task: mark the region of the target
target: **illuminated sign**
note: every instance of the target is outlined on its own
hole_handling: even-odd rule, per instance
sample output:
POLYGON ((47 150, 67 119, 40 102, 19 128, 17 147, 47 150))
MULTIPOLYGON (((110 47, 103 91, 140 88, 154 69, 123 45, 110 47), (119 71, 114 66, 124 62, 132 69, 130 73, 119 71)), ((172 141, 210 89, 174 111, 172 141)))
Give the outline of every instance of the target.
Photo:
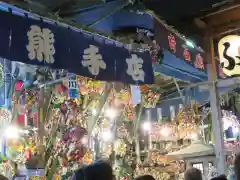
POLYGON ((223 72, 228 76, 239 76, 240 74, 240 36, 238 35, 228 35, 221 39, 218 44, 218 49, 220 62, 223 72))

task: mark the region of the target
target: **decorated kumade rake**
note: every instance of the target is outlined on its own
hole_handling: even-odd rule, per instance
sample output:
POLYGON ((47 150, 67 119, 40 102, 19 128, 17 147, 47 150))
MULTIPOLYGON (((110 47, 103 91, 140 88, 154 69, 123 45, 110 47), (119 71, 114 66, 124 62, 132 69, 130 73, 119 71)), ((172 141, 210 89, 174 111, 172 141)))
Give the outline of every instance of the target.
POLYGON ((49 159, 46 168, 50 170, 45 174, 48 176, 51 171, 52 168, 57 169, 57 172, 55 172, 55 176, 60 176, 64 179, 68 179, 69 175, 71 176, 72 175, 68 174, 73 172, 81 166, 82 166, 84 161, 85 162, 89 163, 91 161, 90 152, 88 152, 85 144, 82 144, 85 140, 87 133, 86 129, 79 126, 75 126, 71 127, 68 127, 64 129, 61 139, 57 140, 51 154, 52 154, 49 159), (87 155, 85 154, 88 153, 87 155))
POLYGON ((77 81, 80 94, 85 95, 91 95, 98 94, 102 94, 102 91, 103 93, 105 83, 101 81, 97 81, 92 79, 81 76, 77 76, 77 81))
POLYGON ((135 173, 134 177, 135 176, 136 177, 144 175, 149 175, 153 176, 156 180, 170 180, 171 178, 170 174, 166 172, 163 171, 163 172, 157 167, 137 167, 135 173))
POLYGON ((160 95, 161 93, 159 88, 158 88, 154 85, 141 85, 140 88, 142 96, 143 106, 146 108, 153 108, 155 107, 157 102, 159 101, 160 95))
POLYGON ((151 139, 151 140, 155 142, 166 141, 176 141, 178 138, 178 129, 177 125, 175 121, 174 121, 167 123, 163 124, 157 123, 152 124, 151 133, 150 131, 151 139))
POLYGON ((133 120, 134 116, 134 108, 132 104, 131 97, 131 93, 129 88, 124 88, 118 91, 114 89, 112 91, 108 98, 108 104, 111 106, 119 108, 117 109, 122 109, 123 111, 124 116, 129 120, 133 120))
POLYGON ((182 139, 196 139, 197 137, 196 131, 197 132, 198 132, 197 119, 198 118, 193 109, 191 108, 182 108, 179 113, 177 117, 178 125, 178 130, 179 138, 182 139))

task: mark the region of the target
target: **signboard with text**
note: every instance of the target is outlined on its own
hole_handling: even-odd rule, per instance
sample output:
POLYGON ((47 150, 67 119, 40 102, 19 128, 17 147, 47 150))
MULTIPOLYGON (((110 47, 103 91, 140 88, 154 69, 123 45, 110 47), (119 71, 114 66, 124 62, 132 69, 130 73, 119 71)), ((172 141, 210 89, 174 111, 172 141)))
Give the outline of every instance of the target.
POLYGON ((229 35, 224 37, 219 41, 218 45, 218 49, 220 64, 220 68, 223 72, 226 75, 231 77, 236 76, 240 76, 240 36, 238 35, 229 35))

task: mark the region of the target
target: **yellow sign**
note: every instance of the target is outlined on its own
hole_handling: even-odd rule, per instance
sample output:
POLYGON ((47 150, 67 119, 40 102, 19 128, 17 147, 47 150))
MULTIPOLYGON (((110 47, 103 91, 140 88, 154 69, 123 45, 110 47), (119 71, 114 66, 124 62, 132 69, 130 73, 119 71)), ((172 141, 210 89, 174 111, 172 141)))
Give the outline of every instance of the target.
POLYGON ((219 41, 218 46, 219 57, 221 66, 224 73, 225 74, 228 76, 239 76, 240 74, 240 36, 238 35, 229 35, 224 37, 219 41))

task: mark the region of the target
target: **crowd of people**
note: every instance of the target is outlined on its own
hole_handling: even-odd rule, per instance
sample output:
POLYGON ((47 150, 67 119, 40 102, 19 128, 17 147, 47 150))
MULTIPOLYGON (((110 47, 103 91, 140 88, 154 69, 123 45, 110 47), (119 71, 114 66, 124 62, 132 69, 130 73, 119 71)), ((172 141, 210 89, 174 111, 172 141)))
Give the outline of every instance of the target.
MULTIPOLYGON (((75 172, 71 178, 71 180, 115 180, 115 178, 111 165, 106 162, 102 161, 96 161, 90 165, 83 167, 75 172)), ((231 176, 227 177, 226 175, 220 175, 211 179, 212 180, 240 180, 240 152, 236 157, 234 163, 234 172, 231 176)), ((185 171, 184 176, 184 180, 204 180, 203 176, 202 178, 202 173, 199 169, 195 168, 190 168, 185 171)), ((136 176, 135 180, 155 180, 153 176, 149 175, 145 175, 137 177, 136 176)), ((0 180, 8 180, 7 178, 1 175, 0 176, 0 180)))
MULTIPOLYGON (((115 178, 113 174, 112 168, 108 163, 99 161, 87 166, 82 168, 75 172, 74 176, 73 174, 72 180, 114 180, 115 178)), ((234 174, 233 174, 229 177, 223 174, 213 178, 210 180, 240 180, 240 154, 238 154, 235 159, 234 164, 234 174)), ((190 168, 189 170, 188 168, 184 174, 184 179, 187 180, 204 180, 203 176, 202 178, 202 173, 199 169, 195 168, 190 168)), ((145 175, 137 177, 136 176, 135 180, 155 180, 153 176, 149 175, 145 175)))

